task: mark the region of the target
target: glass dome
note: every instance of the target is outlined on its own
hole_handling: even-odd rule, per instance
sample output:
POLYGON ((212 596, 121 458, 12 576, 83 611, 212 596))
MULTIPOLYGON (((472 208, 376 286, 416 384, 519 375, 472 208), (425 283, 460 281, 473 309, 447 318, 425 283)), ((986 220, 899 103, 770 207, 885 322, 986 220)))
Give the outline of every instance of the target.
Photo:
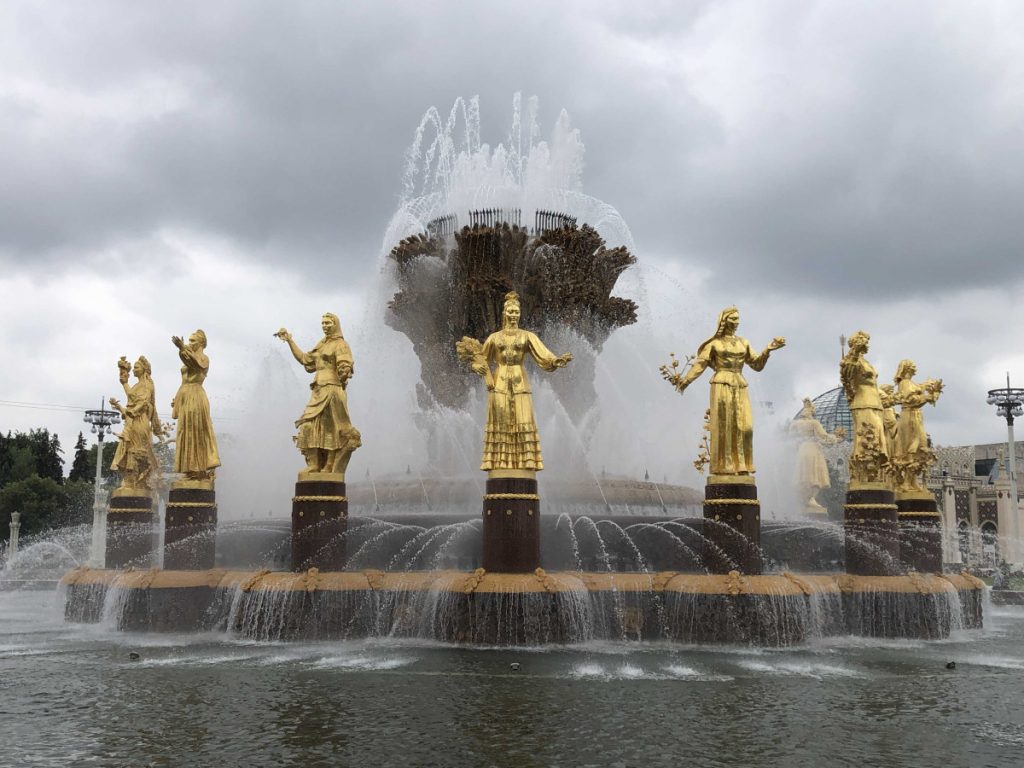
MULTIPOLYGON (((815 410, 815 416, 828 433, 833 433, 837 427, 842 427, 845 431, 847 440, 852 439, 853 429, 853 422, 845 392, 841 386, 823 393, 812 399, 815 410)), ((799 411, 794 417, 799 416, 799 411)))

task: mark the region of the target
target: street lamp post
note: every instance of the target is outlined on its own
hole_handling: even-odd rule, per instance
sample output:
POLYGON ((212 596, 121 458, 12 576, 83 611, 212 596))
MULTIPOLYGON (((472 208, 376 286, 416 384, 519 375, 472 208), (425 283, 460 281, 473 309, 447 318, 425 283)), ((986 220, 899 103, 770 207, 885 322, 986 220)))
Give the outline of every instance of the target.
POLYGON ((1006 387, 988 391, 987 403, 996 406, 998 415, 1006 419, 1008 431, 1007 445, 1008 453, 1008 471, 1010 483, 1011 502, 1014 524, 1014 530, 1013 534, 1016 541, 1016 546, 1019 547, 1021 534, 1018 510, 1018 489, 1016 469, 1016 456, 1014 432, 1014 418, 1024 415, 1024 388, 1011 388, 1008 372, 1006 387))
POLYGON ((97 410, 87 410, 84 417, 84 421, 91 424, 91 431, 98 436, 97 455, 94 485, 94 495, 92 537, 91 549, 89 563, 93 567, 103 567, 104 563, 103 516, 104 511, 102 489, 102 471, 104 440, 105 435, 110 434, 112 426, 120 423, 120 415, 115 411, 104 409, 104 400, 101 400, 101 408, 97 410))

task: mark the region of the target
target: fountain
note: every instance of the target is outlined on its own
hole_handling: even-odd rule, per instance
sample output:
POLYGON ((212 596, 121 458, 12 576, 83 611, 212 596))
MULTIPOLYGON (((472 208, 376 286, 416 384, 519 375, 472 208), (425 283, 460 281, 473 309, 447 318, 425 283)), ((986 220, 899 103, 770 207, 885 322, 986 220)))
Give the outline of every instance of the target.
POLYGON ((580 481, 596 418, 594 379, 603 345, 616 330, 636 322, 638 303, 612 294, 620 277, 636 262, 629 230, 613 208, 581 193, 582 143, 563 112, 550 141, 540 141, 534 100, 524 110, 517 96, 510 142, 492 148, 480 142, 478 101, 457 101, 447 120, 431 109, 420 124, 408 156, 405 196, 385 235, 384 270, 393 287, 385 323, 408 338, 420 362, 418 424, 432 453, 425 474, 400 479, 366 476, 375 511, 383 498, 402 494, 414 515, 349 515, 348 461, 363 439, 349 415, 347 384, 357 367, 336 315, 322 315, 323 339, 305 352, 284 328, 276 333, 312 378, 310 400, 296 422, 295 442, 306 463, 296 479, 290 526, 271 521, 248 527, 217 524, 213 481, 216 447, 195 436, 210 432, 204 419, 205 336, 175 341, 196 378, 183 381, 191 411, 193 462, 174 461, 180 475, 164 526, 163 552, 155 552, 152 495, 144 486, 152 440, 162 431, 145 405, 152 391, 143 357, 136 365, 137 385, 127 386, 127 361, 119 368, 126 393, 124 454, 144 461, 120 463, 124 492, 113 494, 106 569, 75 568, 62 579, 67 620, 97 622, 105 616, 123 630, 224 631, 259 640, 396 636, 508 645, 580 642, 597 638, 784 645, 840 634, 933 638, 982 624, 982 583, 970 576, 943 572, 939 539, 916 535, 910 517, 931 514, 908 477, 927 466, 919 445, 903 451, 903 496, 896 497, 873 370, 864 358, 867 334, 853 335, 841 372, 857 421, 844 526, 818 519, 794 524, 763 521, 754 478, 752 412, 741 367, 760 369, 785 340, 776 338, 758 355, 736 333, 738 309, 723 310, 715 334, 699 347, 686 372, 673 360, 661 373, 681 394, 708 366, 712 369, 708 454, 711 471, 704 493, 654 482, 580 481), (554 483, 540 487, 536 474, 543 468, 536 415, 558 410, 571 450, 547 464, 554 483), (466 410, 485 389, 484 484, 454 472, 481 434, 466 410), (610 499, 632 494, 658 500, 655 515, 612 515, 610 499), (551 375, 550 390, 531 390, 526 356, 551 375), (567 487, 559 506, 543 514, 541 490, 567 487), (479 512, 467 513, 461 499, 476 498, 479 512))

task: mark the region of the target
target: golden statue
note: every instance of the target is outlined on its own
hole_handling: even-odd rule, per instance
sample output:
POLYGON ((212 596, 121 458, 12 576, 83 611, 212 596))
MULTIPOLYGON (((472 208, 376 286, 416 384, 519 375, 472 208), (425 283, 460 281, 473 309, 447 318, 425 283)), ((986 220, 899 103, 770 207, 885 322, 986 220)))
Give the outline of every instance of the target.
MULTIPOLYGON (((896 444, 898 425, 898 419, 896 411, 897 397, 893 384, 886 383, 879 386, 879 392, 882 409, 882 421, 886 439, 886 443, 890 448, 890 453, 894 448, 896 444)), ((891 459, 884 473, 884 480, 895 488, 896 482, 893 463, 891 459)))
POLYGON ((481 469, 487 471, 513 470, 535 472, 543 469, 541 449, 533 411, 531 387, 523 364, 528 353, 540 368, 549 372, 565 367, 573 358, 569 352, 558 357, 551 353, 534 333, 519 328, 521 312, 517 293, 510 292, 505 295, 502 329, 490 335, 482 345, 475 339, 465 337, 455 344, 459 358, 470 366, 473 371, 484 378, 488 393, 488 410, 481 469))
POLYGON ((165 434, 156 409, 155 389, 151 376, 151 366, 147 358, 141 355, 132 367, 123 355, 118 362, 119 380, 124 389, 127 400, 123 407, 116 398, 109 398, 109 404, 120 413, 125 426, 118 436, 118 443, 110 467, 121 475, 121 484, 115 493, 122 495, 147 495, 150 491, 151 477, 158 465, 153 446, 153 438, 165 434), (129 369, 137 378, 136 384, 128 387, 129 369))
POLYGON ((815 499, 820 490, 831 487, 829 472, 821 445, 836 445, 846 434, 840 427, 834 434, 829 434, 815 416, 815 408, 810 399, 804 397, 802 410, 790 424, 789 429, 800 441, 794 477, 794 483, 798 489, 806 511, 813 514, 824 514, 827 510, 815 499))
POLYGON ((869 348, 870 335, 863 331, 857 331, 848 340, 848 351, 840 363, 840 377, 849 405, 853 422, 853 448, 849 461, 851 485, 885 484, 890 451, 883 418, 883 407, 877 381, 877 370, 863 357, 869 348))
POLYGON ((741 372, 745 363, 756 371, 762 371, 771 352, 785 346, 785 338, 775 337, 760 354, 755 355, 748 341, 736 335, 740 317, 739 311, 733 306, 720 312, 716 333, 701 344, 695 358, 689 358, 690 366, 685 374, 678 372, 679 362, 674 357, 671 366, 661 366, 662 376, 673 385, 680 394, 710 366, 715 372, 711 382, 710 405, 710 483, 718 476, 743 476, 754 474, 752 413, 746 382, 741 372))
POLYGON ((300 479, 313 479, 309 475, 333 474, 337 480, 342 481, 352 453, 361 445, 361 436, 350 420, 346 391, 347 383, 355 372, 351 349, 343 337, 339 317, 330 313, 324 313, 321 323, 324 336, 310 352, 304 352, 299 348, 288 331, 282 327, 274 335, 287 343, 294 357, 307 371, 314 374, 310 398, 302 415, 295 423, 298 432, 294 439, 298 448, 305 458, 307 467, 300 475, 300 479))
POLYGON ((943 388, 942 380, 930 379, 920 384, 913 381, 913 377, 916 373, 916 366, 913 361, 905 359, 899 363, 894 380, 896 387, 896 400, 901 406, 895 443, 892 453, 892 462, 897 485, 896 490, 902 493, 922 493, 927 492, 919 480, 936 461, 935 455, 929 446, 928 436, 925 430, 922 409, 926 403, 936 404, 943 388))
POLYGON ((181 337, 173 336, 171 341, 178 349, 180 358, 183 364, 181 370, 181 384, 171 403, 173 417, 177 422, 174 463, 174 471, 185 476, 188 483, 211 487, 215 469, 221 465, 211 417, 209 401, 203 387, 209 368, 209 361, 206 354, 207 338, 204 330, 198 329, 189 337, 187 345, 181 337))

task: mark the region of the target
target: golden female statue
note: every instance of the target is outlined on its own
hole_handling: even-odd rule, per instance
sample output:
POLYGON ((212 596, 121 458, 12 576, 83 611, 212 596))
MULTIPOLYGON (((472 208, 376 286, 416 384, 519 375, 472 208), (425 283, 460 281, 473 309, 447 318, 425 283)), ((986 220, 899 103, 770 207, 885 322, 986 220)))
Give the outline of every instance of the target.
POLYGON ((187 345, 181 337, 173 336, 171 340, 177 348, 183 365, 181 369, 181 384, 172 401, 172 417, 177 420, 177 428, 175 446, 174 471, 184 475, 190 481, 205 483, 212 480, 215 468, 221 465, 211 417, 209 401, 203 387, 209 368, 209 361, 205 351, 208 342, 205 332, 199 328, 190 336, 187 345))
POLYGON ((294 357, 307 371, 314 374, 310 398, 302 415, 295 423, 299 433, 294 438, 308 465, 305 473, 332 473, 341 476, 342 482, 352 453, 361 445, 361 436, 350 420, 346 390, 348 382, 354 374, 354 362, 350 348, 343 337, 339 317, 330 313, 324 313, 321 324, 324 336, 311 351, 305 352, 299 348, 288 331, 283 328, 273 334, 287 343, 294 357))
POLYGON ((843 436, 841 429, 835 434, 829 434, 815 416, 815 408, 811 400, 805 398, 800 413, 791 423, 789 429, 800 441, 794 477, 794 483, 798 489, 806 511, 816 514, 823 514, 826 510, 816 499, 817 492, 830 486, 830 479, 824 453, 821 448, 822 444, 835 445, 843 436))
POLYGON ((519 328, 521 313, 518 294, 510 291, 505 297, 503 312, 503 328, 489 336, 482 346, 474 339, 465 337, 455 345, 461 360, 469 364, 473 371, 484 378, 488 392, 488 411, 481 468, 486 471, 501 470, 541 471, 543 467, 540 444, 532 404, 532 391, 523 365, 528 354, 542 370, 550 372, 566 366, 573 358, 569 352, 558 357, 551 353, 534 333, 519 328))
POLYGON ((840 363, 840 377, 849 405, 853 422, 853 449, 849 461, 851 484, 884 483, 890 452, 883 416, 883 407, 877 381, 877 372, 864 356, 868 350, 870 337, 865 331, 857 331, 848 340, 848 351, 840 363))
POLYGON ((739 311, 733 306, 720 312, 715 333, 700 345, 686 374, 677 373, 678 361, 673 359, 672 366, 661 366, 662 376, 671 383, 680 394, 710 366, 715 372, 711 382, 710 405, 710 471, 712 476, 750 475, 754 473, 752 412, 749 399, 747 383, 742 374, 744 363, 756 371, 763 370, 771 352, 785 346, 785 338, 775 337, 761 353, 755 355, 749 341, 736 335, 740 317, 739 311))
POLYGON ((896 387, 896 400, 901 406, 892 460, 898 485, 897 490, 903 492, 925 492, 919 480, 935 460, 935 456, 929 445, 928 436, 925 430, 922 409, 926 403, 935 404, 942 392, 942 380, 928 380, 919 385, 912 380, 917 370, 914 361, 904 359, 899 364, 894 380, 896 387))
POLYGON ((158 463, 153 448, 153 438, 161 436, 164 431, 156 410, 155 389, 151 376, 151 367, 148 359, 141 355, 132 367, 124 356, 118 362, 119 380, 124 389, 127 400, 123 407, 116 398, 110 398, 108 403, 121 414, 125 427, 118 437, 118 444, 110 467, 121 474, 120 491, 136 491, 143 494, 150 492, 149 481, 158 463), (128 381, 130 367, 138 381, 129 388, 128 381))

